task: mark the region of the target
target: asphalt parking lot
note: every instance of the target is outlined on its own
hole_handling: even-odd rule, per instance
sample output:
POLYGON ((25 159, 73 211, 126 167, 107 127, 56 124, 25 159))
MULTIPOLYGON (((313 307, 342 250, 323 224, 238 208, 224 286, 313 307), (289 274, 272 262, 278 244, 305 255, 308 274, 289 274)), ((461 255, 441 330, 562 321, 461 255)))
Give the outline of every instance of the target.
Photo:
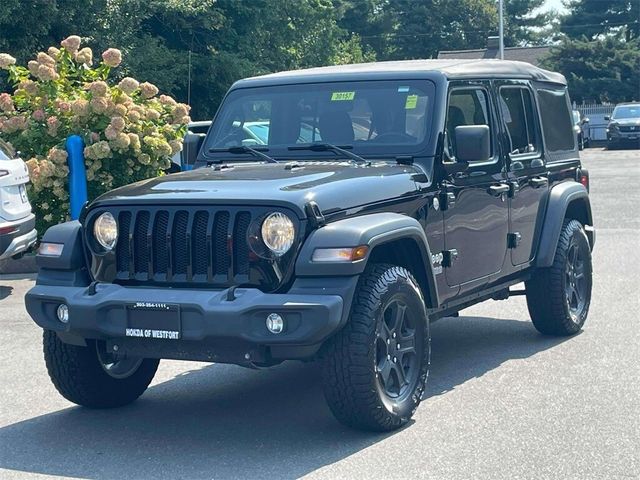
POLYGON ((94 411, 74 406, 60 397, 50 383, 42 359, 41 332, 28 317, 23 304, 23 295, 33 283, 33 275, 0 276, 0 479, 57 476, 98 479, 125 478, 367 478, 603 478, 640 478, 640 294, 640 215, 640 151, 589 149, 581 155, 591 174, 592 203, 597 230, 593 303, 584 331, 576 337, 559 339, 540 336, 532 327, 522 297, 482 304, 461 312, 462 317, 442 320, 432 326, 432 367, 427 394, 412 423, 401 431, 384 435, 355 432, 338 425, 324 403, 315 366, 290 363, 266 371, 253 371, 231 366, 171 361, 162 362, 152 386, 134 405, 110 411, 94 411))

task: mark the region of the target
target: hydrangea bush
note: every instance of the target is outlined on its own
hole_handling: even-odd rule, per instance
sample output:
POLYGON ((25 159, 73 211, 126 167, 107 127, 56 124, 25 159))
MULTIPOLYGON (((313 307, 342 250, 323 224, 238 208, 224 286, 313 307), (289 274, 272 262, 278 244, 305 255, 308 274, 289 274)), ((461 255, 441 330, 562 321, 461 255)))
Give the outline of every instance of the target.
POLYGON ((66 138, 72 134, 81 135, 85 144, 84 151, 89 200, 114 188, 136 181, 157 176, 170 166, 171 156, 181 150, 183 139, 189 119, 189 107, 166 95, 158 95, 158 88, 147 82, 141 83, 129 76, 117 82, 113 79, 112 70, 120 65, 122 58, 120 50, 110 48, 104 52, 95 66, 92 49, 85 47, 81 49, 81 37, 71 36, 60 43, 60 48, 52 47, 46 52, 41 52, 24 67, 16 64, 16 59, 5 53, 0 53, 0 68, 7 70, 15 92, 0 94, 0 137, 12 144, 28 165, 32 183, 29 190, 30 199, 38 219, 38 229, 41 234, 50 226, 68 220, 69 204, 67 154, 64 146, 66 138))

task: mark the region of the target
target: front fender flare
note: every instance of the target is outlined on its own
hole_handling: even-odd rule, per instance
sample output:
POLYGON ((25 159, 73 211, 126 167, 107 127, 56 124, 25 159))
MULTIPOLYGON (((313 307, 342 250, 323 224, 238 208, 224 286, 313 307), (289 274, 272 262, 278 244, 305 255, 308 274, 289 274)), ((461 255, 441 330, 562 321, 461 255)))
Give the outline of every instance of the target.
POLYGON ((431 253, 423 227, 416 219, 397 213, 377 213, 339 220, 324 226, 312 232, 307 239, 301 249, 297 259, 295 268, 296 276, 305 277, 346 276, 360 275, 364 270, 375 247, 401 239, 412 239, 416 244, 420 252, 420 258, 414 259, 420 268, 424 268, 426 273, 428 289, 428 306, 433 307, 438 305, 438 297, 437 286, 431 260, 431 253), (317 263, 312 261, 313 252, 318 248, 358 247, 362 245, 370 246, 367 257, 362 260, 354 262, 337 262, 317 263))

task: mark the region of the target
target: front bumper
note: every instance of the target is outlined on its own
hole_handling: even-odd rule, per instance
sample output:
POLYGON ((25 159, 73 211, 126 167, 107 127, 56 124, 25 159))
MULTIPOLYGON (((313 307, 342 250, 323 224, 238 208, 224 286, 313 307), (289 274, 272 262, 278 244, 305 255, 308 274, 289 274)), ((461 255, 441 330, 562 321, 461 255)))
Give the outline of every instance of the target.
POLYGON ((18 221, 12 222, 0 222, 0 227, 12 229, 11 233, 0 235, 0 260, 6 259, 27 251, 30 247, 34 245, 37 239, 37 232, 35 229, 35 215, 32 214, 27 217, 18 221))
POLYGON ((259 346, 264 357, 265 347, 277 349, 284 346, 318 346, 342 325, 344 304, 343 298, 336 294, 317 295, 309 293, 266 294, 256 289, 235 289, 235 300, 227 300, 228 290, 217 291, 159 288, 125 287, 114 284, 97 284, 93 293, 91 288, 49 285, 36 285, 27 294, 25 300, 27 310, 36 323, 42 328, 59 332, 62 337, 89 338, 106 340, 108 345, 118 345, 121 353, 123 347, 131 353, 141 355, 141 349, 146 351, 145 356, 161 358, 226 361, 230 363, 242 363, 242 358, 216 358, 203 352, 220 350, 216 345, 224 347, 236 346, 234 355, 250 351, 258 351, 252 347, 259 346), (124 336, 129 322, 127 306, 140 302, 175 304, 180 305, 181 339, 175 340, 139 339, 124 336), (264 320, 271 313, 279 313, 285 319, 285 330, 279 334, 269 333, 264 320), (56 309, 62 302, 69 308, 69 320, 66 325, 57 320, 56 309))
POLYGON ((610 142, 636 142, 640 141, 640 128, 638 128, 634 131, 630 132, 610 129, 607 133, 607 140, 610 142))

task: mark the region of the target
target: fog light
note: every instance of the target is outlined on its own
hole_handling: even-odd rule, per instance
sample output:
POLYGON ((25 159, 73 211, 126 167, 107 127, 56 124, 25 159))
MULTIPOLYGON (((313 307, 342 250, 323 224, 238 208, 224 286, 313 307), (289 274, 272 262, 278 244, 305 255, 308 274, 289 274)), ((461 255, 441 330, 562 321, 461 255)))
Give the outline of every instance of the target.
POLYGON ((284 320, 278 313, 272 313, 267 316, 266 323, 267 328, 272 334, 277 334, 281 333, 284 329, 284 320))
POLYGON ((58 307, 56 312, 58 320, 63 323, 68 323, 69 319, 69 315, 68 306, 65 304, 60 304, 58 307))

